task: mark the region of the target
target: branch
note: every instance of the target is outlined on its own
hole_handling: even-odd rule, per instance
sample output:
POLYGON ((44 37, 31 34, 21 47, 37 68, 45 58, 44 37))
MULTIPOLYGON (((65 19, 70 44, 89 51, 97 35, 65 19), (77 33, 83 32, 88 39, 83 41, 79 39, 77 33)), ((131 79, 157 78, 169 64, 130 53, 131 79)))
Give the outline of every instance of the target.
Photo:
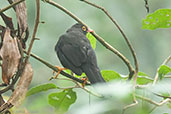
MULTIPOLYGON (((57 72, 58 72, 58 69, 56 67, 45 61, 41 58, 37 56, 32 53, 30 53, 30 57, 31 56, 37 60, 45 65, 51 69, 57 72)), ((61 71, 60 74, 62 74, 64 76, 76 81, 80 83, 84 83, 84 81, 80 79, 75 77, 68 74, 63 71, 61 71)), ((87 82, 86 85, 90 85, 91 84, 87 82)), ((27 53, 25 50, 24 52, 27 54, 27 53)))
POLYGON ((134 103, 131 104, 126 106, 125 108, 124 106, 123 113, 124 113, 126 109, 136 105, 137 103, 138 105, 138 101, 136 100, 135 93, 136 84, 138 69, 138 63, 135 52, 129 41, 127 37, 124 33, 122 29, 119 25, 113 17, 112 19, 112 16, 108 13, 106 9, 102 7, 90 2, 86 0, 80 0, 90 5, 103 11, 113 23, 118 29, 122 35, 128 46, 130 50, 134 60, 135 68, 135 73, 134 70, 133 69, 129 69, 130 74, 129 75, 129 79, 131 79, 134 74, 135 74, 133 88, 133 99, 134 103))
MULTIPOLYGON (((8 1, 11 5, 13 2, 13 0, 8 0, 8 1)), ((16 10, 15 6, 14 5, 13 8, 15 12, 16 10)))
POLYGON ((20 0, 11 4, 5 8, 1 9, 0 12, 1 13, 11 8, 12 7, 13 7, 18 4, 26 0, 20 0))
POLYGON ((84 87, 78 83, 76 82, 75 82, 77 86, 85 91, 90 94, 99 98, 104 98, 104 96, 93 91, 88 89, 89 88, 84 87))
MULTIPOLYGON (((122 35, 126 42, 129 48, 130 49, 133 56, 136 69, 136 72, 138 72, 138 64, 135 52, 132 46, 131 45, 131 44, 128 39, 126 35, 124 33, 122 29, 119 24, 118 24, 114 18, 112 18, 112 17, 105 8, 102 7, 90 2, 86 0, 80 0, 90 5, 103 11, 113 23, 118 29, 122 35)), ((131 69, 129 69, 130 72, 129 79, 131 79, 134 73, 131 73, 134 71, 131 69)))
POLYGON ((171 75, 167 75, 163 78, 171 78, 171 75))
POLYGON ((170 101, 171 101, 171 99, 169 98, 162 100, 164 101, 159 102, 159 103, 152 100, 148 98, 138 95, 135 96, 138 98, 144 100, 152 104, 157 106, 161 106, 170 101))
POLYGON ((34 28, 33 33, 30 44, 29 45, 28 51, 27 52, 27 56, 26 56, 24 64, 26 65, 30 56, 31 51, 35 38, 38 27, 40 16, 40 0, 36 0, 36 9, 37 7, 36 18, 34 28))
MULTIPOLYGON (((102 38, 94 32, 91 32, 92 35, 105 47, 114 53, 120 58, 123 60, 123 61, 127 66, 131 75, 135 74, 134 73, 133 67, 131 65, 129 60, 117 50, 109 44, 102 38)), ((85 23, 76 16, 69 11, 68 10, 57 3, 51 0, 41 0, 48 3, 52 5, 61 10, 67 14, 71 17, 76 21, 79 23, 84 24, 86 27, 87 25, 85 23)))
POLYGON ((145 7, 147 11, 148 14, 149 12, 149 7, 148 0, 144 0, 145 2, 145 7))
POLYGON ((132 107, 138 104, 138 101, 137 101, 133 103, 124 107, 122 113, 123 114, 124 114, 127 109, 132 107))

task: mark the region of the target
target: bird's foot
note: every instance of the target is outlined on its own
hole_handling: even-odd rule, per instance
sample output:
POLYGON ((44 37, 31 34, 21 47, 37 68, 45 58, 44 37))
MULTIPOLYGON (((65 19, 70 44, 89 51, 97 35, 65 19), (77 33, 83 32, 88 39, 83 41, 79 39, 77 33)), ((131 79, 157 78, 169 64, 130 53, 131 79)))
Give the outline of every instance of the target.
MULTIPOLYGON (((58 69, 58 71, 56 75, 51 77, 49 80, 56 79, 57 79, 57 78, 61 71, 68 69, 66 68, 62 68, 58 66, 54 66, 58 69)), ((57 71, 53 71, 53 75, 55 72, 57 71)))
POLYGON ((82 87, 84 88, 88 79, 86 78, 88 77, 85 77, 81 79, 83 80, 82 87))

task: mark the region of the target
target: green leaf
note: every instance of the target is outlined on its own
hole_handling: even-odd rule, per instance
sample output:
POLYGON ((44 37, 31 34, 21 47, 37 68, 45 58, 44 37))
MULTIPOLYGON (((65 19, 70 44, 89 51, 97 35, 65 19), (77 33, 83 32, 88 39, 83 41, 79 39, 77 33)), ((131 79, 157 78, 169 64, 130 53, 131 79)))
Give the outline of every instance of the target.
POLYGON ((143 72, 138 72, 138 76, 148 76, 149 78, 149 75, 148 75, 143 72))
POLYGON ((164 65, 160 66, 160 67, 158 71, 159 77, 161 79, 167 74, 170 72, 171 72, 171 68, 165 65, 164 65))
MULTIPOLYGON (((74 76, 78 78, 82 78, 86 76, 85 73, 81 73, 83 74, 79 76, 79 75, 74 74, 74 76)), ((67 69, 64 71, 69 74, 71 74, 71 70, 67 69)))
POLYGON ((151 83, 154 81, 152 80, 154 79, 150 78, 150 76, 143 72, 138 72, 137 83, 138 84, 142 85, 146 84, 151 83))
POLYGON ((66 112, 69 108, 71 104, 72 104, 76 101, 77 95, 76 97, 76 92, 75 92, 71 89, 66 89, 61 92, 58 92, 49 94, 48 99, 49 104, 53 106, 57 112, 58 111, 61 110, 66 112))
POLYGON ((107 81, 108 81, 116 79, 122 79, 122 77, 120 76, 121 75, 116 72, 111 70, 102 70, 101 73, 102 75, 106 82, 107 81))
POLYGON ((171 26, 171 9, 160 9, 158 10, 153 13, 148 15, 146 19, 143 19, 142 24, 142 28, 145 29, 153 30, 157 28, 170 28, 171 26))
POLYGON ((88 32, 87 35, 87 37, 89 40, 93 49, 95 49, 96 45, 96 39, 92 34, 88 32))
POLYGON ((138 76, 137 79, 137 84, 142 85, 149 84, 147 83, 152 83, 153 81, 154 80, 147 76, 138 76))
POLYGON ((27 93, 26 96, 29 96, 40 92, 49 90, 50 89, 55 89, 59 87, 56 87, 56 85, 52 83, 48 83, 48 84, 39 85, 30 89, 27 93))

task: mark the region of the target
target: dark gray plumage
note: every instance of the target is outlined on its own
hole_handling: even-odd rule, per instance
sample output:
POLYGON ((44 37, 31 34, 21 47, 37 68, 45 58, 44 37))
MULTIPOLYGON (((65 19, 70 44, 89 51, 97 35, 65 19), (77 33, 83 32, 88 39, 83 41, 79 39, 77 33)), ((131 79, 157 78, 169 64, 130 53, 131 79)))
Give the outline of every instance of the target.
POLYGON ((91 46, 89 41, 86 36, 87 32, 89 32, 89 29, 85 26, 81 24, 78 23, 74 25, 69 29, 68 29, 66 33, 61 36, 60 37, 55 47, 55 50, 59 59, 61 63, 64 67, 69 69, 73 72, 78 75, 80 75, 84 72, 88 78, 91 83, 93 84, 101 82, 105 82, 103 78, 97 65, 97 62, 95 53, 91 46))

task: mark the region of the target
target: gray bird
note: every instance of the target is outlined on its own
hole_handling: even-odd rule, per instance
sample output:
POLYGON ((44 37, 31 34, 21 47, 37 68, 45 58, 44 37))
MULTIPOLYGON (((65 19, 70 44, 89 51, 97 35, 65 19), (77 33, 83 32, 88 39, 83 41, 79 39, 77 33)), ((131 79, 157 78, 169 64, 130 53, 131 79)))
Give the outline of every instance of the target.
POLYGON ((97 62, 95 53, 87 37, 86 36, 87 32, 92 32, 92 31, 82 24, 77 23, 67 30, 65 34, 61 35, 55 47, 55 50, 59 59, 61 63, 64 67, 65 68, 69 69, 73 72, 78 75, 80 75, 84 72, 91 83, 92 84, 103 82, 105 82, 101 74, 98 65, 97 67, 97 62))

